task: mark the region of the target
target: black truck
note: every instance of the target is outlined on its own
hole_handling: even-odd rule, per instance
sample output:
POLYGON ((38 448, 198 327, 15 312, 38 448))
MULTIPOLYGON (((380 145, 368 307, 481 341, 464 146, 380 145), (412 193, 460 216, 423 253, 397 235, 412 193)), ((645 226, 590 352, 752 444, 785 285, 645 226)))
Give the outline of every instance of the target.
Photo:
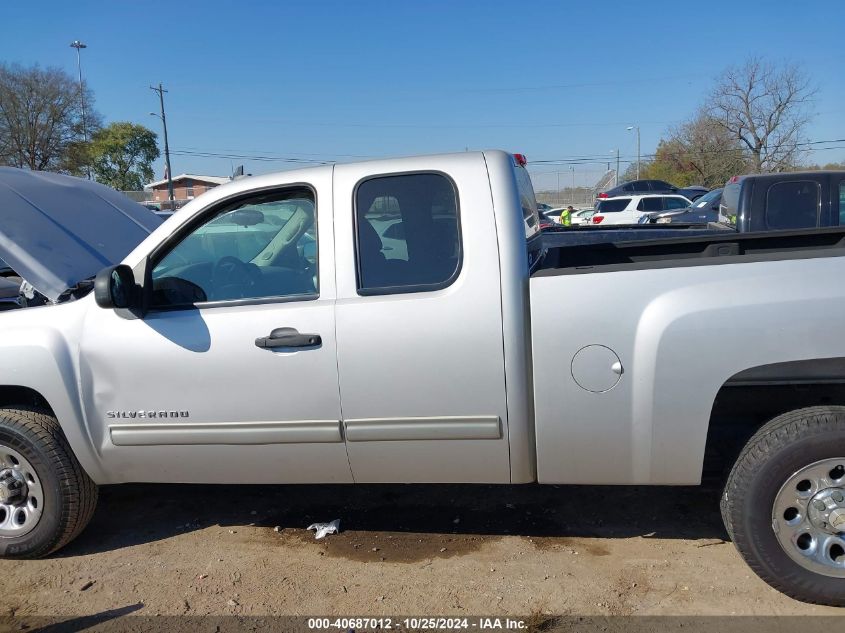
POLYGON ((733 177, 724 187, 720 207, 720 215, 724 221, 736 226, 737 232, 751 232, 845 226, 845 171, 826 171, 788 172, 733 177))

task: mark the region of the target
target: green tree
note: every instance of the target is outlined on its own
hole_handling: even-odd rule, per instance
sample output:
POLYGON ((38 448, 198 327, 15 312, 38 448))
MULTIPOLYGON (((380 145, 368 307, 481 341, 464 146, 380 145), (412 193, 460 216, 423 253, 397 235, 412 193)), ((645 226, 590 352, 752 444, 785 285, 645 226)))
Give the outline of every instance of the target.
POLYGON ((55 68, 25 67, 0 63, 0 164, 36 170, 59 171, 80 174, 85 172, 84 162, 87 155, 83 138, 82 96, 85 104, 85 127, 89 134, 100 127, 100 115, 95 111, 93 94, 83 83, 81 95, 78 82, 62 70, 55 68))
POLYGON ((687 186, 695 184, 711 187, 721 186, 733 176, 746 173, 749 169, 749 153, 736 138, 710 117, 706 111, 701 110, 693 118, 670 130, 667 138, 660 141, 654 159, 650 162, 646 171, 648 178, 655 178, 668 181, 679 186, 687 186))
POLYGON ((146 127, 128 122, 115 122, 100 130, 92 137, 90 152, 92 167, 97 181, 119 190, 128 191, 141 190, 146 183, 152 180, 154 175, 152 163, 160 154, 157 143, 157 135, 146 127))

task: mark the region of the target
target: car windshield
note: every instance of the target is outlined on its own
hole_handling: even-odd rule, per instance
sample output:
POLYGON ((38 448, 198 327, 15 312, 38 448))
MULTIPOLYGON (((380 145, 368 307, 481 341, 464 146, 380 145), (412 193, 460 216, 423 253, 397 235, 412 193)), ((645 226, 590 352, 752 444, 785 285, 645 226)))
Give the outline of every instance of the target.
POLYGON ((722 189, 716 189, 709 192, 698 199, 693 205, 694 208, 703 208, 708 206, 712 203, 718 200, 721 194, 722 189))

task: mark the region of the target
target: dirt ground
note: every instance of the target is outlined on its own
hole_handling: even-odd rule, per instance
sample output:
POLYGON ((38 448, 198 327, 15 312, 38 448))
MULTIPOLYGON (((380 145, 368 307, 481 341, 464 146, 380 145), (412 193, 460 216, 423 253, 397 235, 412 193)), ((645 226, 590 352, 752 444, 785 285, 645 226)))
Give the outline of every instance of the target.
POLYGON ((722 530, 716 488, 506 487, 484 486, 190 486, 130 485, 103 488, 96 516, 81 537, 50 559, 35 561, 0 561, 0 616, 80 616, 114 612, 148 615, 480 615, 581 615, 842 614, 840 610, 802 604, 773 591, 747 568, 722 530), (342 533, 318 541, 304 529, 310 522, 340 519, 342 533))

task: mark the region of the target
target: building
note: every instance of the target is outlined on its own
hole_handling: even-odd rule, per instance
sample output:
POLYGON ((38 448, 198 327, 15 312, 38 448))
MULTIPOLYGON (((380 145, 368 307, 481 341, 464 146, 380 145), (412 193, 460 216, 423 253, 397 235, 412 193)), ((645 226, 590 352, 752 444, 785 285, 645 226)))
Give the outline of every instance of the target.
MULTIPOLYGON (((174 197, 177 203, 184 203, 219 185, 230 181, 229 177, 210 176, 191 174, 182 174, 172 178, 174 197)), ((169 199, 168 183, 167 178, 146 184, 144 189, 152 192, 151 202, 166 203, 169 199)))

